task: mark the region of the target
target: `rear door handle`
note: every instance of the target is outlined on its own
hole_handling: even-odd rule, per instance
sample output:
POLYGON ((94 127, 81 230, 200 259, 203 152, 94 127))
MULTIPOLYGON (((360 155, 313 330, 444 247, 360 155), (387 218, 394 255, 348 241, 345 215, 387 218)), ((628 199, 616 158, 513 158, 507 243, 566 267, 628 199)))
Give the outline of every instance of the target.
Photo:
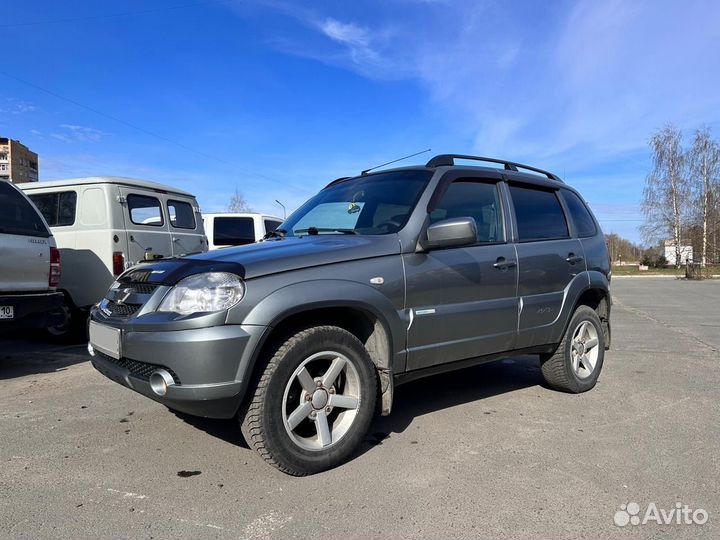
POLYGON ((585 259, 581 256, 577 256, 573 253, 570 253, 566 259, 565 260, 572 265, 583 261, 585 259))
POLYGON ((503 270, 517 266, 517 262, 515 261, 509 261, 507 260, 503 257, 498 257, 496 261, 497 262, 493 264, 494 268, 495 268, 503 270))

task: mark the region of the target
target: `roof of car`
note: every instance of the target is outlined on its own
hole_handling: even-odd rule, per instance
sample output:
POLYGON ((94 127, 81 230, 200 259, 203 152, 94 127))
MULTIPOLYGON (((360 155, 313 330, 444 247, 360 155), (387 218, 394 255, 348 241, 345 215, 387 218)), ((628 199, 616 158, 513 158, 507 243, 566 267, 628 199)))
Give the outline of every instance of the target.
POLYGON ((272 215, 255 212, 203 212, 202 215, 204 217, 246 217, 259 216, 264 219, 271 219, 281 221, 284 219, 272 215))
POLYGON ((28 191, 38 189, 98 184, 110 184, 123 185, 148 189, 154 191, 172 193, 189 197, 195 197, 190 193, 167 185, 145 180, 116 176, 94 176, 90 177, 84 177, 18 184, 22 189, 28 191))
POLYGON ((440 170, 444 171, 455 170, 463 170, 474 173, 483 172, 491 174, 502 174, 509 179, 520 182, 556 188, 560 186, 572 188, 557 177, 552 179, 540 174, 530 172, 506 170, 500 167, 465 165, 445 165, 434 167, 430 167, 419 165, 377 170, 363 175, 348 176, 339 178, 329 183, 327 187, 355 178, 361 178, 393 172, 412 171, 433 171, 440 170))

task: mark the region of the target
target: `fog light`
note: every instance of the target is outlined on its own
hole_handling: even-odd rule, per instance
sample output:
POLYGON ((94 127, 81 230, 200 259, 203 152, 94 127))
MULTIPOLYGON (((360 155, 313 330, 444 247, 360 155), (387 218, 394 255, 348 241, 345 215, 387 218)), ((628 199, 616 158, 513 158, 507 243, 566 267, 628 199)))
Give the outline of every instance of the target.
POLYGON ((89 355, 93 357, 95 356, 94 349, 94 348, 90 342, 88 342, 87 349, 89 355))
POLYGON ((166 396, 168 386, 174 385, 174 379, 166 370, 156 370, 149 376, 149 382, 152 390, 159 396, 166 396))

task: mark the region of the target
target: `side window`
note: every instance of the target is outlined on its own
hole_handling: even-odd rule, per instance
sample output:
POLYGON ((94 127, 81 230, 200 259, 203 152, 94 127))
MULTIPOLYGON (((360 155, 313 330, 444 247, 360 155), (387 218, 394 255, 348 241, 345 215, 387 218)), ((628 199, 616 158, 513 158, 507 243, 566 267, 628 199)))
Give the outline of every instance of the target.
POLYGON ((196 224, 195 217, 192 205, 186 202, 173 200, 169 200, 167 204, 170 223, 174 228, 195 229, 196 224))
POLYGON ((164 224, 160 202, 157 198, 149 196, 133 194, 127 195, 127 203, 131 221, 137 225, 161 226, 164 224))
POLYGON ((492 243, 504 241, 504 233, 502 209, 496 183, 483 182, 472 179, 459 179, 450 184, 430 216, 431 223, 451 218, 468 217, 474 218, 478 229, 478 241, 482 243, 492 243))
POLYGON ((281 222, 275 220, 271 220, 265 219, 264 221, 264 225, 266 233, 274 231, 280 226, 281 222))
POLYGON ((561 192, 574 224, 576 232, 579 237, 589 237, 594 236, 597 231, 594 221, 583 201, 573 192, 563 189, 561 192))
POLYGON ((250 244, 255 242, 255 235, 253 219, 248 217, 216 217, 214 222, 213 243, 218 246, 226 246, 250 244))
POLYGON ((75 223, 77 200, 77 193, 74 191, 66 191, 64 192, 57 192, 37 194, 30 195, 30 198, 40 211, 50 227, 61 226, 69 226, 75 223))
POLYGON ((521 242, 564 238, 570 237, 564 213, 555 191, 510 185, 510 191, 514 206, 517 222, 519 239, 521 242))

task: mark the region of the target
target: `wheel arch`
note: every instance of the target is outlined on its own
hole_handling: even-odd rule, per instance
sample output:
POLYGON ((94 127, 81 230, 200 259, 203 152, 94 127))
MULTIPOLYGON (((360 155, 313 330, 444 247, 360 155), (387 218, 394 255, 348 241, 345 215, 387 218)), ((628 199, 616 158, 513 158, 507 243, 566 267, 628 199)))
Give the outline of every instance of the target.
POLYGON ((389 414, 392 405, 394 368, 401 352, 395 352, 395 346, 404 346, 402 322, 391 300, 375 289, 358 283, 341 280, 320 280, 296 284, 276 291, 257 304, 242 323, 266 326, 266 330, 255 345, 248 358, 241 362, 238 378, 244 382, 243 394, 262 366, 262 359, 267 352, 278 343, 302 328, 311 326, 330 325, 342 328, 356 336, 363 343, 369 354, 377 371, 382 398, 382 414, 389 414), (290 295, 293 299, 292 303, 287 301, 290 295))

